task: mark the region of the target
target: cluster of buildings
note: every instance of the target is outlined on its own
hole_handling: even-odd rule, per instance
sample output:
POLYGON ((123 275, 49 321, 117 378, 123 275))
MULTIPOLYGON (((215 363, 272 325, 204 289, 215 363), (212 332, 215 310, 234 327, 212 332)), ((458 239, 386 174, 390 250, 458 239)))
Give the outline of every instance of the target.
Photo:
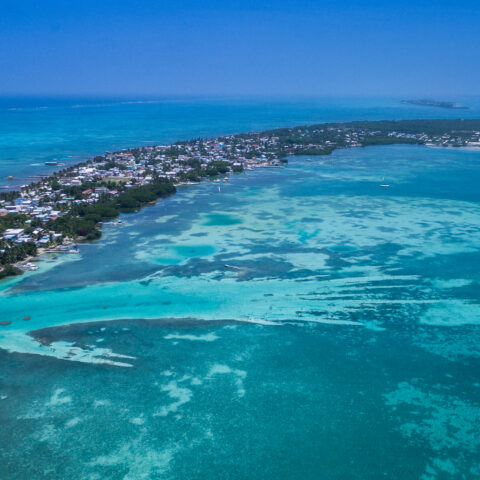
POLYGON ((30 216, 32 218, 36 218, 42 221, 46 221, 57 218, 61 213, 61 211, 55 209, 53 202, 40 203, 49 196, 49 192, 29 192, 26 191, 19 197, 10 202, 4 200, 0 200, 0 216, 4 216, 10 213, 13 214, 22 214, 30 216))
POLYGON ((47 247, 50 243, 55 242, 61 239, 62 235, 53 231, 38 227, 35 228, 27 234, 25 228, 10 228, 5 230, 2 234, 2 239, 13 242, 18 244, 28 242, 33 242, 39 247, 47 247))
POLYGON ((268 132, 233 135, 209 139, 198 139, 166 145, 152 146, 105 154, 87 162, 73 166, 22 188, 15 199, 0 199, 0 237, 3 241, 3 248, 25 242, 32 242, 41 247, 65 242, 61 234, 48 228, 48 222, 67 214, 73 205, 95 203, 106 196, 114 197, 133 187, 145 185, 161 178, 176 184, 196 182, 206 177, 214 178, 217 173, 239 172, 259 167, 278 166, 283 158, 290 155, 313 154, 327 154, 336 148, 354 147, 376 143, 410 143, 445 146, 480 146, 480 131, 473 130, 463 134, 447 133, 428 135, 420 131, 416 133, 388 130, 379 122, 379 129, 360 127, 355 124, 337 125, 320 125, 309 127, 297 127, 273 130, 268 132), (10 215, 17 220, 2 223, 2 218, 10 215))
POLYGON ((74 205, 84 204, 91 205, 108 196, 113 198, 129 188, 146 185, 159 178, 167 179, 175 184, 192 182, 188 176, 189 172, 203 172, 216 162, 223 162, 227 172, 239 169, 278 164, 276 159, 268 160, 264 150, 253 144, 248 149, 252 158, 246 158, 237 154, 236 150, 224 142, 211 140, 202 141, 198 140, 187 144, 165 145, 105 154, 83 164, 73 166, 27 186, 22 187, 15 199, 0 199, 0 254, 7 248, 27 242, 33 243, 39 248, 62 248, 74 241, 49 228, 49 222, 67 214, 74 205), (238 157, 238 161, 231 162, 232 156, 238 157), (8 222, 2 222, 3 217, 8 217, 8 222), (2 229, 2 223, 10 227, 2 229))
POLYGON ((461 146, 480 147, 480 131, 474 131, 469 138, 465 138, 454 134, 445 134, 441 136, 432 136, 425 139, 425 144, 431 146, 461 146))
POLYGON ((460 136, 454 133, 446 133, 442 135, 428 135, 424 133, 416 133, 418 134, 409 133, 409 134, 395 131, 389 133, 388 136, 398 139, 404 139, 411 140, 417 143, 424 144, 428 146, 453 146, 455 147, 466 146, 476 147, 480 146, 480 131, 473 131, 467 136, 460 136))

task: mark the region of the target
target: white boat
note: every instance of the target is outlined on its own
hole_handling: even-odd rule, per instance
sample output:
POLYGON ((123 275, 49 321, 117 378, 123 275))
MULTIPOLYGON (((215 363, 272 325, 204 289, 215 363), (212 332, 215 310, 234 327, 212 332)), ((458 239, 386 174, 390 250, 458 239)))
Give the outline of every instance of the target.
MULTIPOLYGON (((391 185, 384 183, 380 185, 380 187, 385 188, 391 187, 389 186, 391 185)), ((382 182, 385 182, 385 177, 382 177, 382 182)))
POLYGON ((39 267, 32 263, 28 262, 21 266, 20 268, 25 271, 33 271, 38 270, 39 267))

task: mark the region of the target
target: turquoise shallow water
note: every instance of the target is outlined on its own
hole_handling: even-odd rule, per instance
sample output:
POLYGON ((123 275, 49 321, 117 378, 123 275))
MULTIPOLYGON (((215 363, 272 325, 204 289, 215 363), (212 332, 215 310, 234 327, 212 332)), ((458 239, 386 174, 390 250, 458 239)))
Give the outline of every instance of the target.
POLYGON ((286 168, 259 170, 232 176, 228 184, 207 183, 180 188, 177 194, 135 214, 124 215, 120 226, 105 226, 101 241, 80 246, 81 254, 44 260, 39 270, 0 285, 0 313, 13 324, 0 329, 0 479, 174 479, 181 478, 344 479, 480 479, 480 270, 480 151, 406 146, 392 146, 336 151, 330 157, 292 158, 286 168))
POLYGON ((0 96, 0 187, 10 187, 34 181, 33 177, 48 174, 56 168, 43 165, 45 161, 55 160, 69 164, 78 162, 105 151, 186 139, 303 124, 337 121, 424 118, 480 118, 480 97, 472 97, 452 99, 469 106, 469 110, 452 110, 408 105, 400 103, 401 98, 314 97, 248 98, 224 97, 198 98, 189 97, 140 99, 136 98, 20 98, 0 96), (7 180, 7 176, 13 176, 13 180, 7 180))

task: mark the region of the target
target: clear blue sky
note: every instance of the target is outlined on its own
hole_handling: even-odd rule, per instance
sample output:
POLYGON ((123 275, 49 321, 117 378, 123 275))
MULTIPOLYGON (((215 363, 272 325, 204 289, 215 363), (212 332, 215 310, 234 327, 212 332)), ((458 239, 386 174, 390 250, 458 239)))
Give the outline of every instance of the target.
POLYGON ((128 94, 132 95, 179 94, 275 94, 456 95, 480 93, 480 1, 428 0, 369 1, 349 0, 244 1, 218 0, 189 1, 163 0, 89 0, 43 1, 0 0, 0 94, 128 94))

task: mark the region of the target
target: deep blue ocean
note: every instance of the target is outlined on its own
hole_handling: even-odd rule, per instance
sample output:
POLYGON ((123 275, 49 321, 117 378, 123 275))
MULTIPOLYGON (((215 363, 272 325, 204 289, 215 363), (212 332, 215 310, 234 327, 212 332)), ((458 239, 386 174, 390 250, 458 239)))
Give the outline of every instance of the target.
MULTIPOLYGON (((0 480, 264 479, 268 480, 317 479, 480 480, 480 150, 397 145, 338 150, 328 157, 292 157, 287 166, 232 175, 228 184, 205 183, 179 187, 176 194, 136 213, 122 215, 122 224, 104 226, 102 240, 80 245, 80 255, 46 256, 39 260, 39 270, 0 283, 0 320, 13 322, 0 328, 0 480)), ((2 99, 0 105, 0 173, 7 187, 46 172, 45 159, 73 162, 109 150, 188 138, 307 123, 363 119, 480 117, 479 99, 458 99, 471 110, 446 110, 402 105, 398 99, 329 98, 306 99, 63 99, 2 99)))
POLYGON ((45 166, 45 161, 56 161, 68 164, 76 163, 106 151, 115 151, 126 148, 200 137, 211 136, 278 127, 327 122, 362 120, 425 118, 478 118, 480 114, 480 97, 455 98, 460 104, 469 106, 468 110, 452 110, 401 104, 401 98, 315 97, 286 98, 198 97, 174 97, 142 99, 134 98, 82 98, 0 97, 0 187, 13 187, 34 181, 37 176, 49 174, 54 168, 45 166))

